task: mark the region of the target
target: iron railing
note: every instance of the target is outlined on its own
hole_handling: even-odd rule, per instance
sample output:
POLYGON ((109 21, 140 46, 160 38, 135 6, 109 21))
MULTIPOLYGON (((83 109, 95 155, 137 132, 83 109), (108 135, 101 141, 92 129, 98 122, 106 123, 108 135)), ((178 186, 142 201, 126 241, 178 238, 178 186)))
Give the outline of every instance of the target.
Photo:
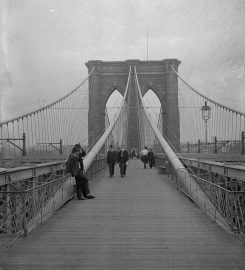
POLYGON ((161 166, 165 168, 165 174, 172 174, 172 179, 176 179, 177 188, 181 191, 200 207, 204 213, 208 214, 212 219, 228 231, 244 233, 245 231, 245 192, 244 181, 238 178, 228 181, 224 178, 222 182, 219 178, 214 179, 212 172, 207 172, 202 175, 195 174, 190 171, 180 169, 175 172, 165 154, 156 154, 156 165, 157 167, 161 166))
POLYGON ((176 176, 176 180, 178 188, 182 191, 196 203, 197 203, 202 210, 206 213, 212 216, 215 221, 222 224, 226 228, 233 232, 245 232, 245 210, 245 191, 238 191, 230 189, 228 183, 213 183, 207 180, 185 171, 179 170, 176 176), (200 204, 198 197, 200 192, 205 193, 204 201, 200 204), (191 177, 199 185, 195 185, 195 189, 191 188, 192 182, 187 180, 191 177), (210 209, 210 204, 206 204, 207 200, 212 202, 212 206, 210 209), (187 189, 188 184, 189 188, 187 189))
MULTIPOLYGON (((0 187, 0 234, 24 235, 25 236, 36 227, 44 222, 58 210, 63 205, 69 200, 74 197, 75 180, 65 171, 65 164, 56 162, 55 163, 43 164, 36 167, 20 168, 3 171, 0 175, 1 184, 0 187)), ((107 167, 105 155, 98 154, 93 161, 87 171, 87 175, 90 180, 107 167)))

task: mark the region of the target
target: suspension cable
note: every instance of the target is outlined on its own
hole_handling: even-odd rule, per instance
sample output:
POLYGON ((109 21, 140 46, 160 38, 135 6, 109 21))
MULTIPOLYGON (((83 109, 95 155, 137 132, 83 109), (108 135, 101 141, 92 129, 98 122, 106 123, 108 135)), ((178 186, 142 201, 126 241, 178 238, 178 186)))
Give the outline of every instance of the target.
POLYGON ((12 119, 1 122, 0 121, 0 125, 3 125, 9 123, 7 122, 12 122, 19 119, 26 117, 28 115, 30 115, 39 112, 52 106, 65 99, 71 95, 79 89, 88 79, 93 72, 95 68, 95 66, 90 73, 88 75, 80 84, 67 94, 66 95, 51 103, 38 109, 22 115, 12 119))

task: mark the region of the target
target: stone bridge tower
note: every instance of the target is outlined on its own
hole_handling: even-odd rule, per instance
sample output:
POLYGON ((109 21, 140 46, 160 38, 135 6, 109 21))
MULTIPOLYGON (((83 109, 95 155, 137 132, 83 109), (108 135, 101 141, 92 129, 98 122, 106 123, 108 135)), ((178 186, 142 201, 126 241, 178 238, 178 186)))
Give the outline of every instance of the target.
POLYGON ((150 89, 156 94, 160 101, 162 109, 163 129, 164 134, 174 146, 178 148, 180 139, 179 113, 178 104, 178 91, 177 87, 178 83, 177 76, 171 72, 171 64, 177 72, 180 62, 176 59, 167 59, 160 61, 143 61, 137 60, 115 61, 107 61, 93 60, 86 63, 89 72, 96 66, 95 70, 89 80, 89 101, 88 124, 88 132, 89 144, 90 146, 102 132, 105 127, 105 111, 107 100, 116 88, 123 96, 126 86, 129 72, 129 68, 131 65, 131 79, 129 87, 129 118, 128 122, 129 126, 135 128, 129 128, 128 141, 127 149, 130 151, 133 149, 139 149, 139 135, 137 114, 136 107, 136 92, 134 68, 132 67, 136 66, 139 81, 142 93, 142 97, 150 89))

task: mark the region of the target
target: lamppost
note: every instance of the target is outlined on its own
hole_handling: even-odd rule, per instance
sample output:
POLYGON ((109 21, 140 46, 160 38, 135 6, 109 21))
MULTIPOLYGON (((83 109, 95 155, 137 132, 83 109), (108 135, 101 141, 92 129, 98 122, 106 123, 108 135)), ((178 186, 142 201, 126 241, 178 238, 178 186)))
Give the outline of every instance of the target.
POLYGON ((205 101, 205 105, 201 108, 202 112, 202 118, 205 122, 205 149, 207 153, 208 149, 208 138, 207 140, 208 135, 208 131, 207 122, 210 118, 211 113, 211 109, 208 105, 207 107, 207 101, 205 101))

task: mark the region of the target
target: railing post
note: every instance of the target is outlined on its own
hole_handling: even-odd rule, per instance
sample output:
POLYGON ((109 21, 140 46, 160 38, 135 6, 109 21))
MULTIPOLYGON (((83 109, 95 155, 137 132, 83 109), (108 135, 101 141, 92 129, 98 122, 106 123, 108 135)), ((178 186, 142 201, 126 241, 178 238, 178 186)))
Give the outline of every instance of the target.
POLYGON ((200 147, 201 149, 200 144, 200 139, 198 139, 198 152, 199 154, 201 152, 200 147))
POLYGON ((178 189, 178 169, 176 172, 176 181, 177 191, 178 189))
POLYGON ((217 154, 217 137, 215 135, 214 142, 214 154, 217 154))
MULTIPOLYGON (((52 208, 53 211, 53 215, 55 211, 55 197, 54 184, 50 184, 52 185, 52 191, 53 205, 52 203, 53 209, 52 208)), ((62 186, 62 202, 63 200, 63 184, 62 186)))
POLYGON ((228 215, 229 203, 230 196, 229 198, 230 193, 228 193, 227 189, 225 192, 225 198, 224 203, 225 203, 224 207, 225 211, 225 216, 228 220, 228 222, 230 225, 231 228, 232 226, 232 216, 230 215, 228 215))
POLYGON ((22 212, 23 210, 23 225, 24 237, 27 237, 27 227, 26 212, 26 191, 24 191, 23 194, 23 205, 22 210, 23 208, 22 212))
POLYGON ((245 138, 244 131, 242 131, 241 138, 241 155, 245 155, 245 138))
MULTIPOLYGON (((7 233, 10 233, 12 229, 11 226, 11 213, 10 215, 11 210, 10 205, 12 204, 11 199, 11 193, 7 193, 6 196, 6 210, 2 212, 2 215, 5 215, 5 217, 7 221, 7 233)), ((7 191, 9 192, 10 190, 10 185, 7 185, 6 190, 7 191)), ((12 199, 13 201, 13 198, 12 199)), ((16 212, 16 209, 15 210, 16 212)))
POLYGON ((62 139, 60 139, 60 149, 59 152, 61 156, 63 152, 62 146, 63 148, 62 139))
MULTIPOLYGON (((190 196, 192 199, 192 189, 191 182, 192 182, 190 178, 189 179, 190 187, 189 185, 190 192, 190 196)), ((187 174, 185 174, 185 179, 187 176, 187 174)))
POLYGON ((41 204, 40 202, 41 207, 40 220, 40 224, 43 224, 43 206, 44 194, 44 190, 43 192, 44 187, 41 187, 40 191, 41 190, 39 199, 41 200, 41 204))
POLYGON ((187 153, 191 152, 190 151, 190 146, 188 141, 187 146, 187 153))
POLYGON ((206 197, 206 191, 204 191, 204 211, 205 215, 207 211, 206 203, 206 199, 207 195, 206 197))
POLYGON ((23 144, 22 156, 26 156, 26 135, 27 134, 23 133, 23 138, 22 136, 23 144))
MULTIPOLYGON (((198 199, 198 185, 196 185, 196 191, 195 189, 196 193, 196 198, 195 200, 197 203, 198 199)), ((195 182, 198 183, 197 177, 195 175, 195 182)))

